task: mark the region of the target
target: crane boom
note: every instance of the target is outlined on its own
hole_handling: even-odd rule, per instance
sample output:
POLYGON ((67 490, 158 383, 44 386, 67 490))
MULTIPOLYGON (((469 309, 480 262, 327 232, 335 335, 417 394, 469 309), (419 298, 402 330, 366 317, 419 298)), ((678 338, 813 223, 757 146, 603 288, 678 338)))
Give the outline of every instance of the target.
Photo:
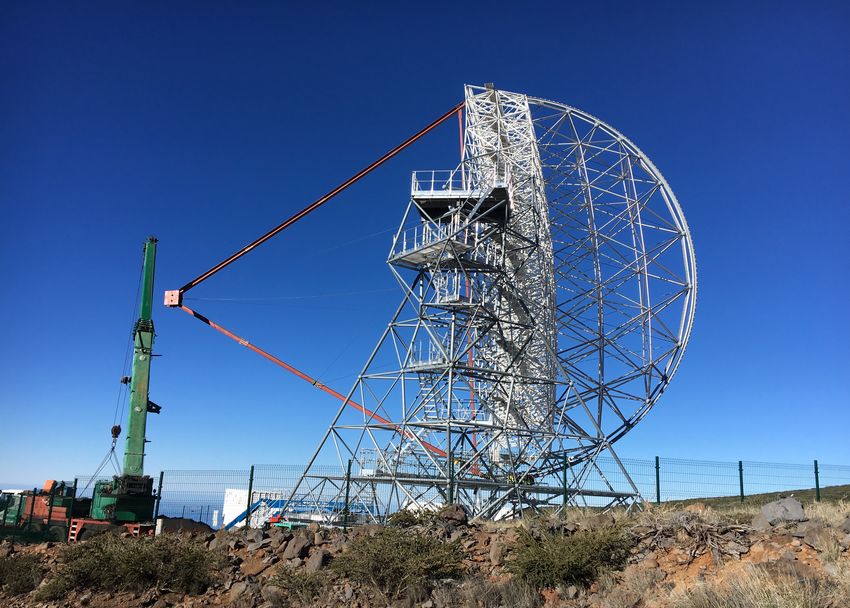
POLYGON ((130 387, 130 402, 123 468, 123 475, 128 476, 142 476, 144 472, 144 456, 146 437, 146 422, 148 411, 158 412, 159 407, 149 401, 149 385, 151 360, 154 338, 154 326, 152 318, 153 289, 157 239, 151 236, 145 241, 139 316, 133 328, 133 338, 134 346, 130 387))

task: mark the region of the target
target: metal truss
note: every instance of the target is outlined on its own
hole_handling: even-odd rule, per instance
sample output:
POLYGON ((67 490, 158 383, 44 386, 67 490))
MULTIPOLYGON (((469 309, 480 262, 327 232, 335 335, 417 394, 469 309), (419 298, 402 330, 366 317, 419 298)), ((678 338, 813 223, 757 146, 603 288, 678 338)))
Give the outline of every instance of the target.
POLYGON ((464 504, 475 517, 500 517, 576 503, 605 506, 639 500, 639 492, 612 447, 658 400, 677 368, 690 333, 696 298, 696 269, 690 234, 673 192, 649 160, 623 135, 586 113, 561 104, 489 88, 466 87, 463 163, 454 170, 413 173, 411 198, 387 261, 403 293, 402 301, 333 420, 290 499, 312 502, 327 521, 335 521, 346 503, 369 519, 380 520, 400 508, 422 509, 449 502, 464 504), (317 472, 314 462, 354 463, 350 478, 317 472), (616 467, 604 471, 599 456, 609 455, 616 467))

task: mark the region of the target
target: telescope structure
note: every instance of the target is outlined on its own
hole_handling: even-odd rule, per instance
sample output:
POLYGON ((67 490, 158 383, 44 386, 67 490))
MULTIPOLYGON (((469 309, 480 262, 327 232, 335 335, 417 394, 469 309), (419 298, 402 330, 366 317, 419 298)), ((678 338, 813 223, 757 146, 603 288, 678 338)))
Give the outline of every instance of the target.
POLYGON ((398 509, 426 509, 449 503, 463 504, 473 517, 510 517, 532 510, 573 504, 616 505, 640 500, 639 491, 613 447, 655 404, 677 369, 691 332, 696 300, 696 266, 690 233, 673 191, 648 158, 622 134, 593 116, 567 105, 488 87, 465 87, 462 161, 455 169, 413 172, 408 205, 388 255, 388 265, 400 288, 401 302, 330 424, 290 499, 330 523, 353 514, 379 522, 398 509))

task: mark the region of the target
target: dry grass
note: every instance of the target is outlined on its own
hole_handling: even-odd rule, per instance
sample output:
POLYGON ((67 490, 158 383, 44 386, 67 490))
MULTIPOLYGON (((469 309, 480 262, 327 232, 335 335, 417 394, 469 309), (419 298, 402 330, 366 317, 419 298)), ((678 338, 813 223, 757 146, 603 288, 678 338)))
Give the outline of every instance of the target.
POLYGON ((444 606, 461 606, 465 608, 498 608, 502 607, 521 608, 537 608, 542 605, 542 598, 539 593, 527 585, 515 579, 504 581, 492 581, 482 578, 470 578, 459 588, 452 589, 449 595, 445 595, 448 589, 437 590, 434 595, 436 604, 444 606), (442 596, 438 591, 443 591, 442 596))
POLYGON ((807 579, 784 576, 772 576, 757 567, 750 567, 735 577, 727 584, 714 584, 704 583, 691 590, 674 594, 671 599, 672 608, 843 608, 850 605, 850 585, 845 571, 841 576, 826 580, 807 579))

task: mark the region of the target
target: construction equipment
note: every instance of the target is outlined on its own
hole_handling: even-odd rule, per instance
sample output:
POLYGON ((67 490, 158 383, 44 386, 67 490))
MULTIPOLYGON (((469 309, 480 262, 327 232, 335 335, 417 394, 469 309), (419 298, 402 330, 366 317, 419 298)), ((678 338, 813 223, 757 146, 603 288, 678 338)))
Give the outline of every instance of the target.
MULTIPOLYGON (((158 497, 153 488, 153 479, 144 473, 144 462, 146 438, 146 425, 148 413, 158 414, 162 408, 149 399, 150 370, 155 332, 152 316, 153 289, 157 239, 152 236, 145 241, 139 314, 132 331, 133 353, 131 376, 122 378, 122 383, 129 383, 130 399, 122 474, 107 480, 98 480, 94 486, 89 517, 71 518, 68 540, 75 541, 92 531, 121 525, 135 536, 153 532, 154 509, 158 497)), ((113 449, 122 429, 117 425, 112 428, 113 449)))

